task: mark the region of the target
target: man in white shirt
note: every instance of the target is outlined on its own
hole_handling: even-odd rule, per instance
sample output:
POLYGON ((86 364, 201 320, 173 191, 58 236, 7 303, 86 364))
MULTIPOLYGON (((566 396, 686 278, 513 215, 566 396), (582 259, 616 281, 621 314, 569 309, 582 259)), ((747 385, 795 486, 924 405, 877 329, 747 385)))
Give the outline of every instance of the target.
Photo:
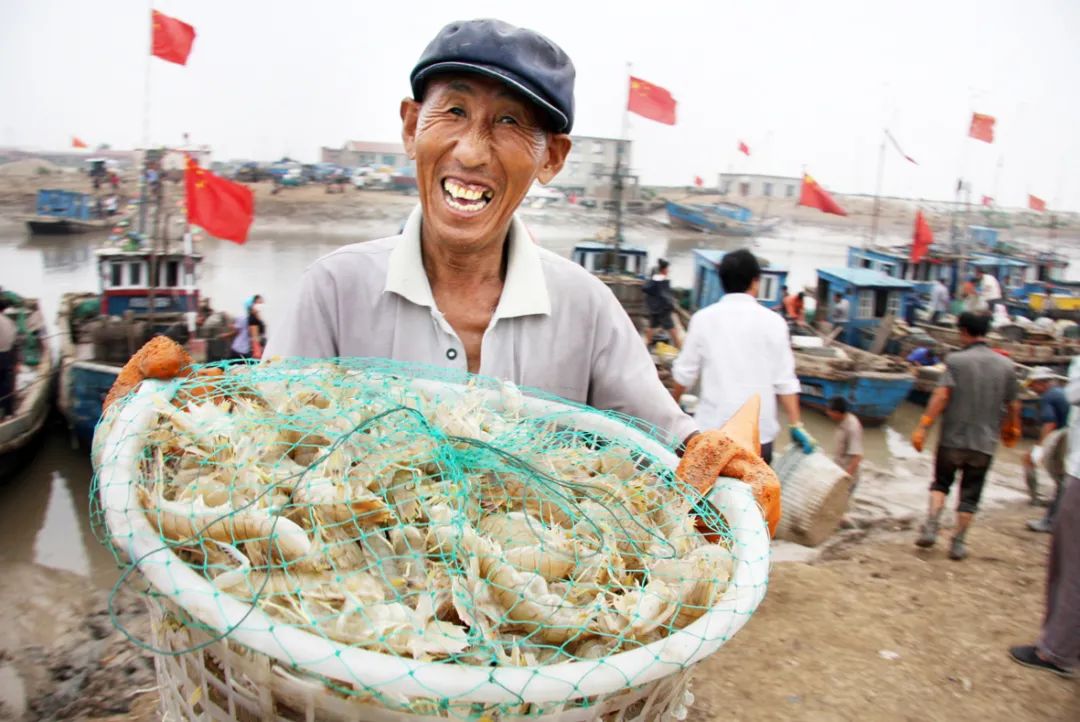
POLYGON ((793 430, 792 435, 804 448, 812 443, 801 427, 798 399, 799 387, 787 325, 781 317, 758 303, 756 298, 761 274, 760 264, 749 250, 743 249, 726 254, 720 264, 719 272, 725 295, 716 303, 699 310, 691 319, 682 350, 672 369, 676 399, 700 380, 701 392, 695 419, 702 429, 719 428, 729 419, 755 394, 761 398, 760 431, 763 458, 770 463, 773 443, 780 431, 777 415, 777 401, 783 406, 793 430))
POLYGON ((1002 293, 1000 285, 998 281, 993 275, 984 273, 981 268, 976 267, 974 276, 978 297, 980 301, 988 309, 992 308, 994 302, 1002 299, 1002 293))
POLYGON ((932 313, 931 322, 937 324, 941 319, 941 317, 949 311, 950 295, 948 289, 943 280, 938 278, 932 287, 931 292, 931 311, 932 313))
POLYGON ((830 321, 834 324, 839 325, 844 324, 850 321, 850 302, 840 293, 834 294, 834 302, 830 316, 830 321))

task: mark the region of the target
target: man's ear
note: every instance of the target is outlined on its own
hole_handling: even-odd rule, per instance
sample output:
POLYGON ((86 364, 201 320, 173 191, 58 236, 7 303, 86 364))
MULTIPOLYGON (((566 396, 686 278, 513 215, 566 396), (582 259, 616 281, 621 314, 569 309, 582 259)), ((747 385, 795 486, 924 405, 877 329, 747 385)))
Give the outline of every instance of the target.
POLYGON ((415 160, 415 139, 420 109, 420 103, 410 98, 405 98, 401 101, 400 108, 400 116, 402 120, 402 139, 408 157, 415 160))
POLYGON ((537 175, 537 179, 543 184, 548 184, 560 172, 564 165, 572 144, 570 136, 566 134, 551 134, 548 140, 545 160, 537 175))

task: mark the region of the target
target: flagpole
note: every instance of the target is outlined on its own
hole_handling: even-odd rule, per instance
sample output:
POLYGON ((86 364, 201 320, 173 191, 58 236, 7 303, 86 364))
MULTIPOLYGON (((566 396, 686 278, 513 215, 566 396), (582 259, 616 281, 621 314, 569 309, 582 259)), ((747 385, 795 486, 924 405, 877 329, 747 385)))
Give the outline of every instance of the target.
POLYGON ((152 57, 153 45, 153 13, 152 0, 148 0, 147 6, 151 19, 151 24, 145 55, 142 136, 141 142, 143 155, 140 171, 140 182, 139 186, 140 194, 139 224, 138 231, 140 236, 146 236, 148 193, 147 171, 148 167, 150 127, 150 100, 152 57))
POLYGON ((622 119, 620 133, 616 146, 616 160, 613 181, 613 195, 615 218, 615 224, 613 244, 613 250, 608 263, 610 273, 619 261, 619 254, 622 237, 623 221, 622 217, 623 181, 623 172, 625 147, 628 141, 631 63, 626 61, 626 101, 623 105, 622 119))
POLYGON ((870 239, 870 246, 875 245, 877 236, 879 219, 881 195, 882 190, 884 169, 886 152, 886 140, 885 129, 883 129, 879 153, 876 186, 873 209, 872 221, 870 239))

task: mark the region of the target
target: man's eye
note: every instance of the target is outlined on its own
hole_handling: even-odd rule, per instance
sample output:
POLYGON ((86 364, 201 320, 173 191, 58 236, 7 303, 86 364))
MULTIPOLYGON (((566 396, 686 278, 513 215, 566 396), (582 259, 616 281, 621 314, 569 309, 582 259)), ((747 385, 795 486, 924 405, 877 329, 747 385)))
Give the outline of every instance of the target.
POLYGON ((465 117, 466 113, 461 107, 455 106, 449 109, 450 113, 461 117, 465 117))
POLYGON ((502 124, 517 125, 518 123, 517 119, 509 115, 505 115, 498 118, 498 123, 502 124))

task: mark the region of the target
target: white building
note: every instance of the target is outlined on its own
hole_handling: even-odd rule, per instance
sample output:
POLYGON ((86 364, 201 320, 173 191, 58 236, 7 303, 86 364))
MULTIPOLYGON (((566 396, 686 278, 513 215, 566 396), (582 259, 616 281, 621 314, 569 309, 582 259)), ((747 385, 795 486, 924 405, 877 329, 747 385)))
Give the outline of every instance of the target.
MULTIPOLYGON (((630 173, 631 165, 631 140, 575 135, 571 136, 572 146, 563 169, 550 185, 568 193, 599 200, 607 200, 613 197, 613 177, 619 144, 623 145, 622 167, 624 176, 630 173)), ((637 178, 624 178, 623 199, 628 201, 638 198, 637 178)))
POLYGON ((718 181, 719 194, 731 196, 735 198, 760 198, 764 197, 784 199, 797 199, 802 181, 800 177, 731 173, 720 173, 718 181))

